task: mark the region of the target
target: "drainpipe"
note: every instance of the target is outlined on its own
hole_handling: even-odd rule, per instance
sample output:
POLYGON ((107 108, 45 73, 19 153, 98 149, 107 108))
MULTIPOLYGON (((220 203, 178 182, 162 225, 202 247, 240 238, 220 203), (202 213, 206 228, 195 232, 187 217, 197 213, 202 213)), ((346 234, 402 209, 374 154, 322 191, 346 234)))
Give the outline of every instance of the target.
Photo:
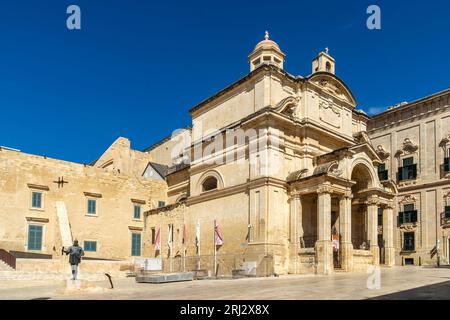
POLYGON ((439 269, 440 265, 440 239, 437 239, 436 249, 437 251, 437 266, 439 269))

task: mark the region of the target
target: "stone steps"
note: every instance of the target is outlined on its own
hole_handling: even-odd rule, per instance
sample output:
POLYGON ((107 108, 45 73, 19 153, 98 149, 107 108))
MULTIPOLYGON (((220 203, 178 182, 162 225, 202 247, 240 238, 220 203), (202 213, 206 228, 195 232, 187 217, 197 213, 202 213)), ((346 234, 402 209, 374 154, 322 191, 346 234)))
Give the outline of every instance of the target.
POLYGON ((14 269, 12 268, 4 262, 0 260, 0 271, 14 271, 14 269))

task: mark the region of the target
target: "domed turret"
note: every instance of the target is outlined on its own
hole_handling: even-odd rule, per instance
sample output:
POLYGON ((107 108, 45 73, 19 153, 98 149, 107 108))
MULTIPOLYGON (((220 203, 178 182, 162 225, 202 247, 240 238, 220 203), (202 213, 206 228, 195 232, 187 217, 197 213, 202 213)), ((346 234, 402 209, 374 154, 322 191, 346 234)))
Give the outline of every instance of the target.
POLYGON ((282 69, 284 64, 285 58, 285 54, 281 50, 277 43, 269 39, 269 34, 266 30, 265 39, 258 43, 255 47, 252 53, 249 55, 250 71, 252 71, 264 64, 273 64, 277 66, 282 69))

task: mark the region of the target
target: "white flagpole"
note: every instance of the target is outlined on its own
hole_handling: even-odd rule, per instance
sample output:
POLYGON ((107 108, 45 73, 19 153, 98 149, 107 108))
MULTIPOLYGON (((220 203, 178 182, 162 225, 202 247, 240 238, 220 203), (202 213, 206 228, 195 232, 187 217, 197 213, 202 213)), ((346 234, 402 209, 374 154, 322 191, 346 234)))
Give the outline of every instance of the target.
POLYGON ((214 220, 213 233, 213 237, 214 253, 214 275, 216 275, 217 265, 216 246, 216 241, 215 236, 216 238, 216 229, 215 231, 216 225, 216 220, 214 220))
POLYGON ((196 232, 197 249, 198 259, 198 265, 197 269, 200 270, 201 266, 201 262, 200 247, 200 238, 201 240, 200 233, 200 220, 197 221, 196 232))
POLYGON ((186 250, 187 249, 186 242, 186 233, 187 235, 186 226, 184 222, 183 221, 182 236, 182 241, 183 259, 183 272, 185 272, 185 268, 186 250))
POLYGON ((170 272, 173 272, 173 258, 172 260, 173 254, 173 225, 171 224, 170 223, 169 232, 170 245, 169 250, 170 268, 170 272))

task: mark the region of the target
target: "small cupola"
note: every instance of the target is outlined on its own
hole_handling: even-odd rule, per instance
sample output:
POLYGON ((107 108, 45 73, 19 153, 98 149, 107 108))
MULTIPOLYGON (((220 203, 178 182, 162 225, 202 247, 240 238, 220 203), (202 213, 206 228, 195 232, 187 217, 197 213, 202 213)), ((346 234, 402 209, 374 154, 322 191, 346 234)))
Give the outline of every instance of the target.
POLYGON ((330 56, 328 52, 329 50, 330 49, 326 48, 324 53, 323 51, 318 54, 316 58, 312 61, 312 73, 321 72, 326 72, 330 73, 335 74, 335 62, 334 58, 330 56))
POLYGON ((269 39, 269 34, 266 30, 265 35, 265 39, 258 43, 251 54, 248 56, 250 67, 250 71, 252 71, 264 64, 272 64, 282 69, 284 64, 285 58, 285 54, 281 50, 277 43, 269 39))

